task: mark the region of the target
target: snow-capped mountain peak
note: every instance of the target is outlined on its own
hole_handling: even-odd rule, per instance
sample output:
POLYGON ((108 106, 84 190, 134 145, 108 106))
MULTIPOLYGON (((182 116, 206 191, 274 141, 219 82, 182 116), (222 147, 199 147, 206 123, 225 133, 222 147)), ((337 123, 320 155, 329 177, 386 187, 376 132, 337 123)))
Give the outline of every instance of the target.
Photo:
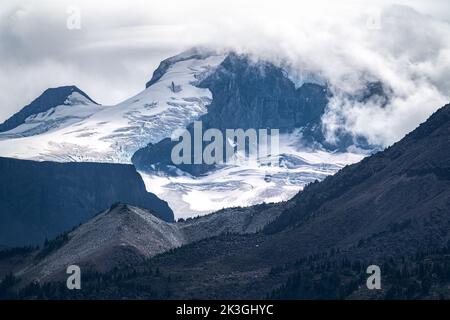
MULTIPOLYGON (((199 48, 195 48, 162 61, 143 91, 116 105, 109 106, 99 105, 76 87, 66 87, 55 91, 59 98, 32 108, 28 105, 20 112, 22 121, 16 126, 0 131, 0 156, 37 160, 130 163, 133 157, 133 162, 143 177, 149 191, 168 201, 178 218, 208 213, 221 208, 238 205, 243 206, 269 201, 287 200, 307 183, 334 173, 346 164, 359 160, 363 155, 346 153, 340 154, 301 148, 305 136, 314 141, 321 136, 320 120, 328 102, 328 92, 325 86, 305 82, 299 89, 283 69, 265 61, 255 61, 249 56, 224 51, 218 52, 199 48), (228 166, 211 171, 199 171, 199 176, 184 174, 171 176, 170 172, 174 167, 165 161, 170 158, 170 145, 166 143, 176 130, 189 128, 196 119, 205 123, 205 128, 235 129, 242 128, 269 128, 282 129, 280 140, 280 167, 268 168, 264 166, 228 166), (301 131, 302 139, 290 140, 301 131), (311 131, 304 134, 301 129, 310 127, 311 131)), ((41 100, 41 96, 31 104, 41 100)))
MULTIPOLYGON (((174 56, 166 59, 162 61, 158 67, 153 73, 152 77, 146 84, 146 88, 147 88, 159 81, 163 75, 167 73, 168 69, 174 66, 176 63, 195 59, 198 60, 204 60, 210 57, 216 56, 225 58, 226 52, 217 52, 207 48, 195 47, 174 56)), ((213 65, 214 68, 216 65, 213 65)))
POLYGON ((84 104, 97 104, 88 95, 75 86, 64 86, 62 87, 50 88, 44 91, 41 95, 4 122, 4 123, 0 125, 0 132, 9 131, 25 123, 28 118, 50 111, 58 106, 65 105, 75 105, 79 103, 84 104))
POLYGON ((196 87, 198 79, 219 65, 224 59, 226 55, 194 49, 168 59, 155 72, 151 81, 142 92, 116 105, 110 106, 99 106, 78 88, 71 86, 48 90, 30 105, 43 101, 50 94, 59 93, 58 98, 46 103, 39 103, 47 107, 36 107, 29 111, 29 105, 19 112, 21 122, 12 118, 6 121, 0 137, 0 155, 25 159, 63 161, 85 161, 129 163, 134 152, 150 143, 155 143, 171 135, 174 130, 185 127, 207 111, 206 107, 213 98, 209 89, 196 87), (10 121, 18 124, 14 126, 9 125, 10 121))

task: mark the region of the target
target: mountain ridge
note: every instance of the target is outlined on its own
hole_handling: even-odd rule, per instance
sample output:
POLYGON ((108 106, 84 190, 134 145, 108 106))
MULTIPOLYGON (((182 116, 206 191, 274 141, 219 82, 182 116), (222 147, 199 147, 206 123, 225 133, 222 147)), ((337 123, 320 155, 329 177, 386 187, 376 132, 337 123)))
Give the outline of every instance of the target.
POLYGON ((40 96, 35 99, 29 104, 24 107, 19 111, 6 120, 0 125, 0 132, 3 132, 11 130, 24 123, 24 122, 28 117, 48 110, 57 106, 65 104, 68 97, 73 93, 77 93, 81 95, 93 103, 99 105, 95 101, 91 99, 88 95, 78 88, 72 85, 73 86, 64 86, 46 89, 40 96))
POLYGON ((0 158, 0 243, 7 246, 34 245, 42 243, 45 238, 51 239, 62 232, 86 221, 96 213, 108 207, 113 203, 121 200, 154 210, 158 216, 168 221, 173 221, 173 213, 165 201, 146 191, 144 182, 133 166, 119 164, 39 162, 6 158, 0 158))

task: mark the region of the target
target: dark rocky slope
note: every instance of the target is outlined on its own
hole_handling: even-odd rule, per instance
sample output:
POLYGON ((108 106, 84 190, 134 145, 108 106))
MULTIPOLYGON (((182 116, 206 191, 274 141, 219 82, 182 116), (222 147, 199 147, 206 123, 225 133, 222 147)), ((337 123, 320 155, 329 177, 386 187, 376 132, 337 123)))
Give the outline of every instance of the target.
POLYGON ((117 203, 80 226, 49 241, 39 248, 16 248, 0 251, 0 279, 10 272, 20 275, 21 283, 25 284, 32 281, 44 282, 57 280, 65 276, 67 266, 75 264, 86 270, 102 272, 110 271, 115 268, 132 267, 153 256, 181 246, 193 242, 227 233, 248 234, 257 232, 278 216, 280 204, 267 204, 246 208, 229 208, 210 215, 170 223, 157 218, 155 212, 121 203, 117 203))
MULTIPOLYGON (((320 128, 320 120, 327 105, 330 93, 326 86, 310 83, 306 83, 296 89, 294 84, 282 69, 268 62, 253 62, 249 56, 230 53, 216 70, 197 85, 211 90, 213 97, 213 101, 208 107, 208 113, 199 118, 202 122, 203 132, 210 128, 220 129, 224 134, 226 129, 278 129, 282 132, 289 132, 296 128, 308 126, 320 140, 324 140, 320 128)), ((169 167, 174 165, 171 160, 171 150, 178 143, 167 138, 156 144, 150 144, 146 147, 137 151, 133 156, 132 161, 139 170, 150 170, 159 169, 167 171, 169 167)), ((213 166, 201 165, 178 165, 179 168, 192 174, 199 175, 214 168, 213 166)), ((192 124, 188 128, 193 136, 192 124)))
POLYGON ((445 268, 449 266, 448 253, 450 249, 450 137, 450 104, 439 110, 415 130, 393 146, 358 163, 347 167, 322 182, 312 184, 290 201, 277 208, 282 214, 261 232, 246 234, 223 234, 192 243, 156 256, 145 263, 108 273, 103 277, 95 276, 85 283, 85 290, 74 293, 62 292, 58 284, 23 292, 24 297, 32 297, 39 293, 48 297, 109 298, 131 297, 139 298, 262 298, 270 296, 276 298, 431 298, 448 297, 450 280, 445 268), (383 290, 370 292, 364 291, 367 265, 378 264, 382 271, 383 290), (105 282, 100 279, 116 279, 105 282))
POLYGON ((33 244, 41 244, 45 238, 50 239, 86 221, 100 211, 109 207, 113 202, 121 201, 153 210, 159 217, 167 221, 173 221, 173 213, 166 203, 150 193, 146 192, 145 186, 140 176, 132 165, 107 164, 95 163, 61 163, 28 161, 6 158, 0 158, 0 244, 8 246, 17 246, 33 244))

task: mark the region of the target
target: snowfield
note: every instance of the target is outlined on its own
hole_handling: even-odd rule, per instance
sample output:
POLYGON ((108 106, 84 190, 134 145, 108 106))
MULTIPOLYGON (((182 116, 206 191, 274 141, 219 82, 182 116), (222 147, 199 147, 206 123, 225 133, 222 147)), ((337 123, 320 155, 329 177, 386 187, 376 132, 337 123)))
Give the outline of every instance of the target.
POLYGON ((0 156, 36 160, 46 160, 63 162, 74 161, 129 163, 134 152, 150 143, 155 143, 171 135, 174 130, 185 127, 207 111, 206 106, 212 99, 211 92, 207 89, 199 88, 194 85, 202 75, 209 72, 221 63, 225 57, 224 55, 211 55, 202 59, 191 59, 175 62, 159 80, 135 96, 114 106, 99 106, 77 93, 73 93, 66 105, 59 106, 44 113, 28 117, 26 123, 12 130, 0 134, 0 156))
POLYGON ((197 177, 185 174, 176 177, 172 177, 159 173, 152 174, 140 172, 148 191, 153 193, 168 202, 176 218, 184 218, 207 214, 221 209, 240 206, 244 207, 262 203, 278 202, 288 200, 301 190, 307 184, 316 180, 322 180, 327 176, 335 173, 346 165, 360 161, 366 155, 358 153, 334 153, 318 150, 308 150, 300 147, 299 137, 295 134, 287 135, 280 135, 280 144, 279 167, 263 166, 256 163, 250 163, 239 165, 227 165, 205 176, 197 177))

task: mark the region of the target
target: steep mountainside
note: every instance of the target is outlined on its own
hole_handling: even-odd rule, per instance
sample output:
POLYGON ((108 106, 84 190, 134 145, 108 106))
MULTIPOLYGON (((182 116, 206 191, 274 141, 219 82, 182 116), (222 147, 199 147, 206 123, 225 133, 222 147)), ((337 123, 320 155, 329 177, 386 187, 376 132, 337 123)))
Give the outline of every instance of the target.
POLYGON ((212 99, 210 91, 196 86, 197 82, 205 75, 209 74, 225 57, 223 55, 212 52, 197 55, 189 51, 165 61, 155 72, 151 82, 143 91, 114 106, 100 106, 95 104, 81 91, 73 87, 50 89, 28 106, 23 109, 15 116, 5 122, 4 132, 0 134, 0 156, 37 160, 47 160, 64 162, 73 161, 84 161, 129 163, 134 152, 151 142, 155 143, 169 136, 178 128, 183 128, 207 111, 206 106, 212 99), (59 97, 68 90, 74 90, 72 102, 66 103, 66 97, 59 97), (8 123, 20 124, 25 123, 15 129, 8 123))
POLYGON ((263 61, 254 62, 247 56, 242 56, 231 53, 212 74, 202 81, 198 86, 210 89, 214 98, 208 109, 208 113, 202 117, 206 127, 222 129, 231 128, 276 128, 282 131, 288 131, 310 124, 320 125, 320 119, 324 112, 330 93, 326 86, 312 83, 305 83, 297 89, 284 70, 270 63, 263 61))
MULTIPOLYGON (((168 201, 178 217, 206 214, 225 207, 240 205, 246 206, 264 202, 274 202, 287 200, 300 190, 308 183, 334 173, 343 166, 360 160, 365 154, 356 154, 345 151, 333 152, 322 150, 318 142, 323 142, 321 118, 325 111, 331 94, 326 85, 314 83, 302 83, 298 89, 285 70, 266 61, 256 60, 249 56, 229 53, 219 66, 204 75, 198 86, 209 90, 213 98, 207 108, 207 112, 198 119, 202 124, 203 133, 209 128, 219 129, 225 137, 226 129, 268 129, 280 129, 279 150, 272 150, 270 157, 263 157, 259 163, 245 163, 218 165, 198 164, 174 164, 171 159, 172 149, 180 142, 172 141, 169 137, 139 150, 133 155, 132 161, 141 173, 145 181, 150 181, 159 188, 148 189, 168 201), (269 166, 261 163, 265 160, 272 160, 277 165, 269 166), (197 201, 200 197, 205 201, 197 201)), ((191 136, 191 144, 194 145, 193 123, 187 127, 191 136)), ((230 143, 224 138, 223 154, 230 143)), ((202 142, 203 151, 210 142, 202 142)), ((189 157, 193 163, 193 151, 189 157)), ((235 154, 230 157, 240 158, 235 154)))
MULTIPOLYGON (((283 133, 288 133, 307 125, 320 127, 320 121, 328 101, 329 92, 326 87, 315 84, 307 83, 296 89, 294 84, 282 69, 266 62, 253 62, 248 56, 242 56, 231 53, 225 59, 211 74, 199 83, 200 87, 208 88, 212 93, 214 98, 208 108, 208 112, 199 118, 204 131, 210 128, 220 129, 225 135, 225 129, 278 129, 283 133)), ((171 173, 173 165, 190 174, 200 175, 214 168, 214 166, 202 165, 174 165, 171 161, 171 149, 179 142, 166 138, 158 143, 149 145, 134 154, 132 160, 138 170, 162 170, 171 173)), ((188 128, 194 137, 192 123, 188 128)), ((204 147, 208 144, 204 142, 204 147)))
POLYGON ((102 272, 109 271, 114 268, 120 268, 137 265, 145 259, 189 243, 227 233, 249 234, 259 231, 280 214, 279 204, 262 205, 249 208, 238 208, 226 209, 211 215, 174 223, 166 222, 156 217, 155 212, 125 204, 117 203, 73 230, 60 235, 56 238, 48 242, 39 250, 18 250, 8 255, 0 253, 0 279, 8 272, 12 272, 22 279, 22 285, 35 280, 40 282, 53 281, 64 276, 67 266, 74 264, 78 265, 85 270, 93 270, 102 272), (14 266, 10 270, 7 266, 14 266))
POLYGON ((168 221, 173 221, 173 213, 166 203, 154 195, 146 192, 144 183, 132 165, 88 163, 66 163, 38 162, 5 158, 0 158, 0 241, 2 245, 13 246, 35 244, 41 244, 45 238, 50 239, 63 232, 81 223, 85 222, 95 214, 108 207, 114 202, 121 201, 153 210, 161 218, 168 221))
MULTIPOLYGON (((448 296, 450 279, 445 271, 449 264, 448 257, 450 241, 450 150, 449 146, 450 118, 450 105, 446 105, 415 130, 393 146, 354 165, 349 166, 322 182, 312 184, 281 208, 281 215, 262 232, 242 235, 227 234, 195 242, 154 258, 144 264, 121 271, 123 280, 109 283, 88 282, 86 287, 95 289, 77 293, 78 297, 118 297, 122 296, 144 298, 160 297, 183 298, 263 298, 271 292, 274 297, 319 298, 351 297, 356 298, 404 297, 435 298, 448 296), (367 265, 378 264, 382 271, 383 290, 368 292, 364 289, 367 265), (158 288, 159 292, 140 290, 151 284, 158 288), (155 276, 155 269, 163 271, 155 276)), ((48 289, 47 294, 54 295, 56 291, 48 289)))
MULTIPOLYGON (((225 129, 277 129, 283 134, 288 135, 297 131, 301 137, 296 144, 306 150, 306 146, 314 146, 325 145, 331 150, 339 150, 344 153, 347 147, 354 144, 351 136, 341 135, 340 144, 335 145, 327 144, 323 135, 321 119, 325 112, 332 93, 326 84, 304 82, 298 89, 285 70, 266 61, 255 61, 249 56, 230 53, 218 67, 198 83, 199 87, 209 89, 212 93, 213 98, 208 107, 208 111, 198 119, 202 124, 203 132, 210 128, 218 129, 225 135, 225 129)), ((184 171, 197 176, 215 168, 214 166, 202 165, 174 165, 171 160, 171 151, 178 141, 172 141, 169 137, 157 143, 151 143, 146 147, 137 151, 133 156, 132 161, 139 170, 147 171, 162 170, 172 174, 174 166, 184 171)), ((386 95, 381 83, 368 83, 366 89, 352 97, 355 101, 364 101, 375 98, 385 103, 386 95)), ((193 137, 193 125, 189 124, 188 129, 193 137)), ((203 142, 203 147, 207 146, 209 142, 203 142)), ((194 163, 192 154, 190 163, 194 163)))
POLYGON ((72 231, 55 239, 54 243, 61 242, 52 248, 48 245, 36 254, 33 263, 18 271, 17 275, 28 281, 35 280, 40 282, 54 280, 56 276, 64 275, 67 266, 74 264, 87 269, 91 268, 100 271, 108 271, 115 267, 121 267, 129 265, 136 265, 144 259, 186 243, 185 237, 174 223, 168 223, 156 217, 154 212, 118 203, 88 221, 72 231))
POLYGON ((0 132, 3 132, 11 130, 25 123, 27 119, 35 118, 39 114, 44 113, 58 106, 70 105, 70 97, 74 94, 78 94, 89 103, 96 104, 91 98, 75 86, 63 86, 65 87, 52 88, 48 89, 28 105, 8 119, 4 123, 0 125, 0 132))
MULTIPOLYGON (((280 217, 267 227, 263 233, 252 236, 224 237, 196 244, 154 261, 156 266, 172 270, 168 273, 178 274, 179 267, 172 264, 175 260, 184 266, 183 272, 190 274, 185 268, 188 264, 192 271, 202 265, 206 265, 201 273, 204 277, 199 283, 208 283, 212 278, 223 277, 224 281, 219 285, 204 285, 202 297, 209 297, 208 292, 223 292, 217 297, 256 297, 264 295, 266 286, 276 288, 276 282, 299 269, 303 258, 316 254, 317 263, 331 263, 332 258, 317 258, 324 252, 340 250, 340 254, 335 259, 339 261, 346 259, 362 261, 365 265, 376 264, 381 266, 392 257, 410 256, 418 252, 423 252, 422 260, 430 252, 448 245, 450 237, 450 147, 450 104, 439 110, 423 124, 399 142, 386 150, 343 169, 336 175, 326 178, 323 182, 312 184, 290 201, 292 207, 284 210, 280 217), (211 253, 200 262, 189 262, 189 257, 195 256, 204 251, 211 253), (273 275, 273 269, 286 271, 280 271, 278 276, 273 275)), ((315 272, 319 275, 327 269, 317 268, 315 272)), ((394 286, 395 282, 385 284, 394 286)), ((184 289, 189 291, 185 282, 184 289)))

